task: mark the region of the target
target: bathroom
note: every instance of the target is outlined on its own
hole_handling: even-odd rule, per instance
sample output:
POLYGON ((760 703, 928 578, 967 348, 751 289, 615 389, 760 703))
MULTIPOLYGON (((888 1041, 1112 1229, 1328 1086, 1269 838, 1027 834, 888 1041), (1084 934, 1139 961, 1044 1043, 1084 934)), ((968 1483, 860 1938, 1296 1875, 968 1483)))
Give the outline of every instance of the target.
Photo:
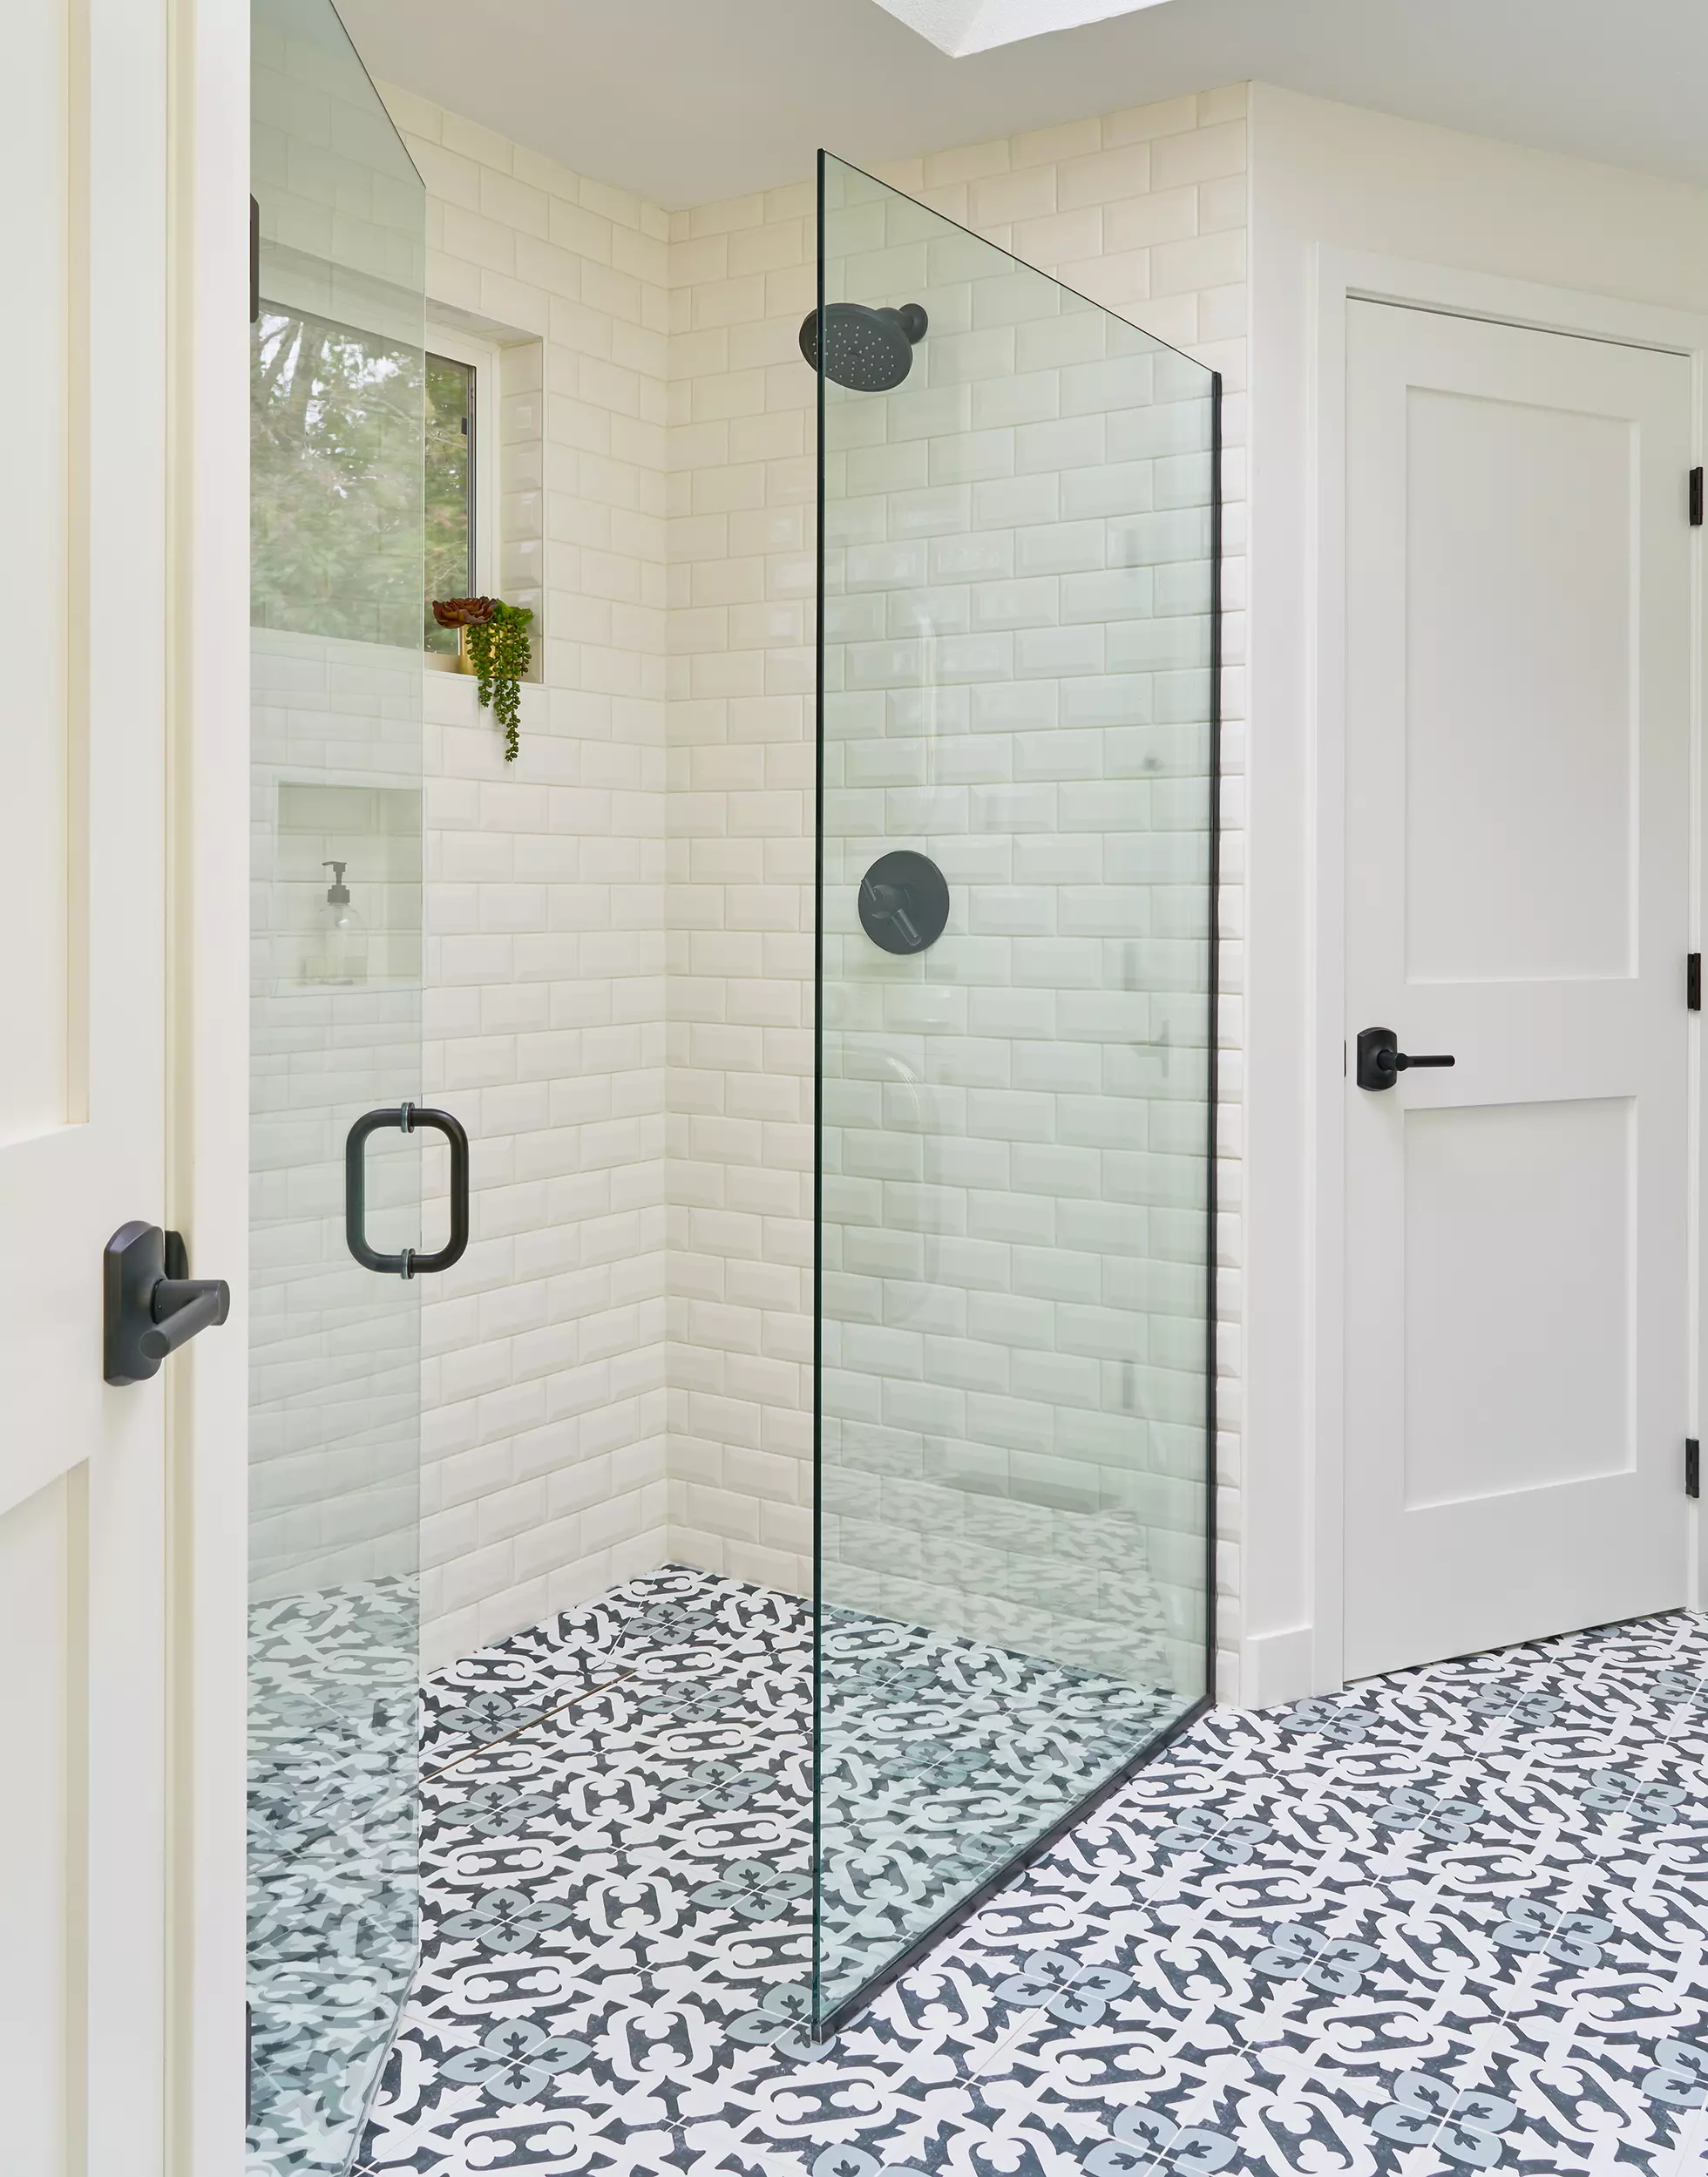
MULTIPOLYGON (((1359 1738, 1295 1666, 1240 1653, 1242 918, 1250 93, 1238 81, 864 169, 826 150, 792 182, 667 210, 389 79, 399 36, 380 0, 350 9, 366 68, 323 0, 257 0, 253 68, 258 241, 254 536, 250 2152, 252 2169, 888 2168, 1224 2167, 1249 2131, 1192 2084, 1226 2024, 1190 2051, 1132 2040, 1136 2099, 1006 2138, 996 2073, 1072 2105, 1107 2009, 1136 2002, 1131 1916, 1161 1916, 1151 1978, 1183 1954, 1174 1855, 1232 1869, 1278 1831, 1289 1733, 1359 1738), (1262 1757, 1207 1713, 1217 1697, 1293 1700, 1262 1757), (524 614, 506 721, 486 598, 524 614)), ((1253 1975, 1392 1973, 1394 1936, 1308 1914, 1271 1927, 1253 1975)), ((1470 1692, 1519 1726, 1557 1681, 1502 1693, 1501 1631, 1468 1639, 1470 1692)), ((1400 1600, 1402 1663, 1455 1651, 1400 1600)), ((1401 2080, 1372 2139, 1420 2123, 1401 2080)), ((1476 1794, 1425 1795, 1450 1839, 1476 1794)), ((1325 1869, 1307 1857, 1281 1894, 1317 1902, 1325 1869)), ((1200 1940, 1215 1947, 1241 1911, 1220 1891, 1200 1940)), ((1473 2153, 1522 2099, 1494 2094, 1473 2153)))
POLYGON ((0 1816, 0 2016, 20 2177, 1033 2177, 1708 2169, 1708 1638, 1699 1523, 1702 851, 1708 189, 1698 106, 1708 24, 1678 0, 1556 0, 1542 71, 1528 1, 1097 0, 58 0, 17 28, 15 273, 44 331, 3 358, 18 432, 10 585, 40 636, 16 646, 0 841, 19 902, 0 1125, 0 1641, 15 1666, 17 1776, 0 1816))
MULTIPOLYGON (((642 2071, 723 2029, 753 2046, 832 2023, 1203 1706, 1210 1680, 1210 1139, 1220 474, 1237 458, 1244 95, 1238 87, 912 166, 899 188, 837 162, 762 195, 669 214, 366 76, 322 0, 260 0, 253 62, 259 246, 254 470, 251 2167, 340 2168, 358 2146, 426 1911, 479 1941, 483 1896, 586 1946, 656 1915, 596 1976, 653 1975, 682 2007, 642 2071), (1120 223, 1137 244, 1151 205, 1194 239, 1148 252, 1170 346, 1073 289, 1068 252, 1120 223), (459 639, 417 603, 496 594, 532 614, 513 760, 459 639), (827 336, 822 485, 816 456, 821 190, 827 336), (457 1188, 467 1186, 467 1251, 433 1267, 457 1188), (822 1206, 815 1218, 815 1082, 823 1086, 822 1206)), ((1135 290, 1137 249, 1093 268, 1111 304, 1135 290)), ((500 2062, 479 2043, 434 2058, 477 2085, 500 2062)), ((584 2050, 555 2004, 554 2062, 584 2050)))

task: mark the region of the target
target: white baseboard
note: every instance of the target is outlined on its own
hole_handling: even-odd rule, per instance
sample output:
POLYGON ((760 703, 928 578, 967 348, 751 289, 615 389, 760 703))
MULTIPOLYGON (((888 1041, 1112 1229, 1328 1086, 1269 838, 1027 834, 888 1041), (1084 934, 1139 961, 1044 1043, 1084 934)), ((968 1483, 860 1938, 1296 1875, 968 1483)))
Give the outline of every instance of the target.
POLYGON ((1249 1636, 1243 1644, 1241 1679, 1242 1706, 1257 1707, 1274 1706, 1303 1699, 1312 1693, 1314 1628, 1308 1624, 1272 1632, 1249 1636))

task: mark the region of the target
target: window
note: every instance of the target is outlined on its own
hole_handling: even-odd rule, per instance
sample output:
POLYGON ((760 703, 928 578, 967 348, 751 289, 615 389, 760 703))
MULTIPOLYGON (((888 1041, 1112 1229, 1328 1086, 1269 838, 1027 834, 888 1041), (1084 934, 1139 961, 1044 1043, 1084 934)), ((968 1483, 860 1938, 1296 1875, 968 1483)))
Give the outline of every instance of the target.
POLYGON ((456 652, 456 633, 436 625, 430 600, 475 594, 476 549, 474 492, 476 369, 470 364, 429 350, 425 359, 425 572, 424 646, 430 652, 456 652))
MULTIPOLYGON (((498 588, 498 349, 451 326, 428 326, 426 351, 302 309, 263 301, 255 330, 252 402, 252 621, 270 628, 424 650, 430 668, 454 668, 458 638, 432 620, 432 599, 492 593, 498 588), (424 438, 424 471, 415 457, 424 438)), ((525 584, 527 567, 511 570, 525 584)))
POLYGON ((419 620, 421 478, 413 456, 423 397, 421 350, 309 312, 263 301, 255 329, 252 386, 252 621, 257 627, 403 647, 412 646, 419 620))
POLYGON ((438 628, 431 612, 432 600, 492 593, 497 588, 496 512, 498 458, 495 417, 499 351, 478 338, 447 324, 429 322, 424 377, 425 438, 424 648, 430 661, 448 668, 458 649, 455 631, 438 628))

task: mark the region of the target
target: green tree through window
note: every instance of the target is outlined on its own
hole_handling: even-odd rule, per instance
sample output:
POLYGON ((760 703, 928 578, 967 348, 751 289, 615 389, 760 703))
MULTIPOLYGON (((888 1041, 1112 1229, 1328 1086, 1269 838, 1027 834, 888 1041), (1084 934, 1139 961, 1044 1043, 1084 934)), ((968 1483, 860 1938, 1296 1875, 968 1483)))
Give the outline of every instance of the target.
POLYGON ((256 346, 252 415, 252 621, 257 626, 418 649, 422 639, 424 505, 423 438, 424 359, 421 351, 313 315, 264 303, 253 335, 256 346))

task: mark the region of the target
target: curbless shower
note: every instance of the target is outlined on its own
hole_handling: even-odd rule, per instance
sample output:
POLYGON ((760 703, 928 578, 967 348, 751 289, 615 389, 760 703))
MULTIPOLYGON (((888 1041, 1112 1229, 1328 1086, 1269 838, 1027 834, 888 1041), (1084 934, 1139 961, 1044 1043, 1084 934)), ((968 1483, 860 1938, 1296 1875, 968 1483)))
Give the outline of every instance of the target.
MULTIPOLYGON (((897 308, 879 308, 840 301, 827 305, 823 311, 828 336, 824 375, 844 389, 863 393, 892 390, 906 379, 912 366, 913 348, 924 338, 929 322, 925 309, 913 302, 897 308)), ((817 371, 819 359, 818 311, 809 311, 800 327, 799 345, 805 361, 817 371)))
MULTIPOLYGON (((634 507, 706 505, 713 519, 635 549, 663 614, 597 668, 634 702, 580 686, 600 580, 586 527, 547 546, 562 611, 521 776, 475 721, 474 691, 421 652, 429 502, 428 192, 327 0, 254 0, 260 309, 252 334, 253 1170, 248 2020, 250 2177, 458 2167, 613 2152, 636 2169, 723 2092, 843 2060, 828 2044, 882 1988, 1205 1706, 1214 1638, 1212 1311, 1218 383, 1212 371, 888 186, 826 156, 818 172, 817 309, 801 325, 798 267, 711 376, 736 405, 796 333, 817 376, 775 385, 789 435, 732 466, 725 433, 673 482, 638 461, 586 480, 634 507), (671 613, 750 595, 762 612, 702 687, 666 675, 671 613), (323 180, 304 84, 324 98, 327 143, 362 146, 374 220, 326 226, 292 183, 323 180), (657 971, 715 934, 720 999, 657 971), (444 1104, 450 1195, 420 1156, 424 1105, 444 1104), (733 789, 713 834, 698 790, 715 777, 733 789)), ((590 416, 558 401, 553 459, 576 458, 590 416)))

